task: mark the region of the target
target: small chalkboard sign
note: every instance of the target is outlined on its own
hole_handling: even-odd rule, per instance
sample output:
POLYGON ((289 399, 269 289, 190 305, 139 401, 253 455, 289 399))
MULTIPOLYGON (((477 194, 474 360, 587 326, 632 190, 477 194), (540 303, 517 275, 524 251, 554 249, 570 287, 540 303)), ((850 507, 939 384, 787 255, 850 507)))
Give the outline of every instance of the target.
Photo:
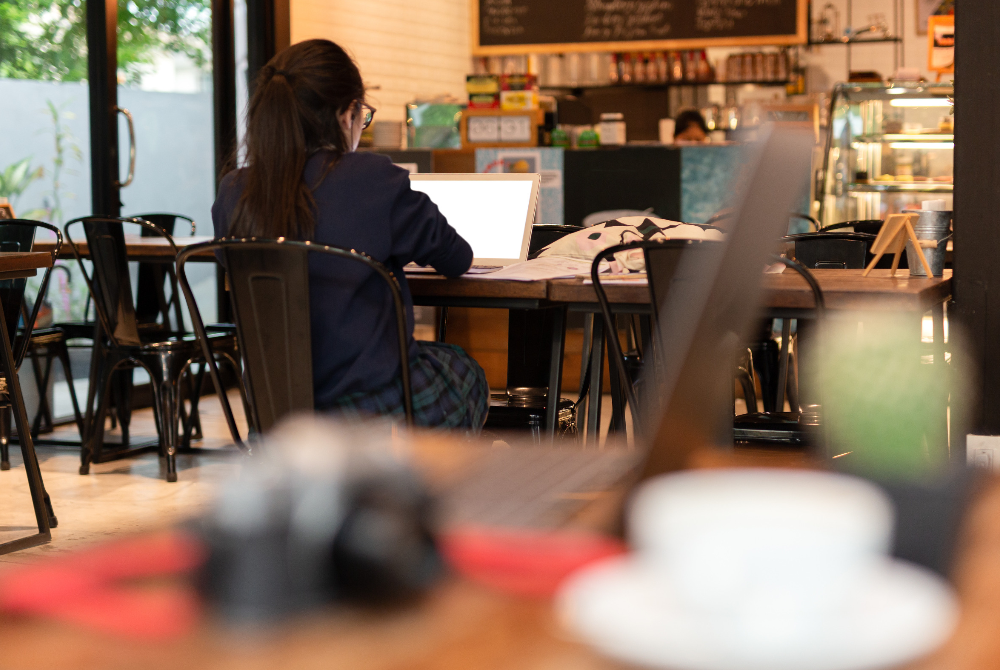
POLYGON ((0 197, 0 219, 12 219, 16 218, 14 212, 12 206, 5 197, 0 197))
POLYGON ((471 0, 475 38, 474 53, 478 55, 532 53, 555 53, 579 51, 631 51, 702 48, 712 46, 788 45, 806 43, 808 27, 808 0, 471 0))

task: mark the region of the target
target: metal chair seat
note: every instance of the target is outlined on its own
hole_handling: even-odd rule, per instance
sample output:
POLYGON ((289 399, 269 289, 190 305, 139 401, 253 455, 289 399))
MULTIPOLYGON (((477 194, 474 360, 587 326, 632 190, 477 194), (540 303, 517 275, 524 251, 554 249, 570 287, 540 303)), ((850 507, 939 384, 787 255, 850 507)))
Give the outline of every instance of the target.
MULTIPOLYGON (((142 350, 153 350, 158 351, 186 349, 198 350, 198 337, 192 333, 165 332, 147 334, 140 332, 140 336, 144 341, 138 345, 124 345, 124 348, 134 348, 142 350)), ((236 335, 221 333, 209 333, 208 340, 217 347, 236 347, 236 335)))
POLYGON ((38 346, 44 346, 53 344, 66 339, 66 333, 61 328, 55 327, 34 329, 31 335, 29 349, 38 346))

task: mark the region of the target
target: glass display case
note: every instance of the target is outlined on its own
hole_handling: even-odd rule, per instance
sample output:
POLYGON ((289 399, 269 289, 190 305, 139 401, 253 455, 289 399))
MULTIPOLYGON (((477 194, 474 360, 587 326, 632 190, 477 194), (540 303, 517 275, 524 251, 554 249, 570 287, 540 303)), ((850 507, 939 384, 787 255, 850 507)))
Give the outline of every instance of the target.
POLYGON ((819 194, 819 219, 824 226, 848 220, 883 219, 889 214, 919 206, 924 200, 943 199, 951 210, 953 186, 954 120, 952 109, 953 85, 907 82, 890 84, 872 83, 838 84, 832 95, 828 137, 819 194))

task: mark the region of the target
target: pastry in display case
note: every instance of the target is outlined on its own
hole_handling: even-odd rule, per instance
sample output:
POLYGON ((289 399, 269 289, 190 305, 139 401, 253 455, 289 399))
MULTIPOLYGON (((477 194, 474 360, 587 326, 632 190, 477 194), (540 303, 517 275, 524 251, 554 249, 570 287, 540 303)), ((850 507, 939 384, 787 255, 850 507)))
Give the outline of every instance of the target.
POLYGON ((945 200, 946 208, 951 209, 953 185, 954 122, 951 84, 899 82, 890 84, 874 83, 839 84, 832 94, 829 130, 819 193, 819 219, 824 226, 844 221, 879 219, 906 209, 919 208, 924 200, 945 200))

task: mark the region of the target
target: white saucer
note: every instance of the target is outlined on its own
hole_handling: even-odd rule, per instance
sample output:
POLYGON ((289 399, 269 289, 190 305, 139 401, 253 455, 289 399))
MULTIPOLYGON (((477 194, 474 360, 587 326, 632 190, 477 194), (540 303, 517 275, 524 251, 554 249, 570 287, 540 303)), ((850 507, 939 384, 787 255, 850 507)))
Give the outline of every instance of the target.
POLYGON ((631 663, 682 670, 865 670, 898 665, 925 655, 947 640, 957 621, 959 607, 948 585, 937 576, 921 568, 898 561, 890 561, 835 614, 829 613, 820 620, 809 621, 768 618, 765 613, 744 622, 724 621, 687 611, 668 593, 647 566, 630 557, 616 557, 579 572, 564 585, 557 599, 561 616, 570 629, 605 654, 631 663))

